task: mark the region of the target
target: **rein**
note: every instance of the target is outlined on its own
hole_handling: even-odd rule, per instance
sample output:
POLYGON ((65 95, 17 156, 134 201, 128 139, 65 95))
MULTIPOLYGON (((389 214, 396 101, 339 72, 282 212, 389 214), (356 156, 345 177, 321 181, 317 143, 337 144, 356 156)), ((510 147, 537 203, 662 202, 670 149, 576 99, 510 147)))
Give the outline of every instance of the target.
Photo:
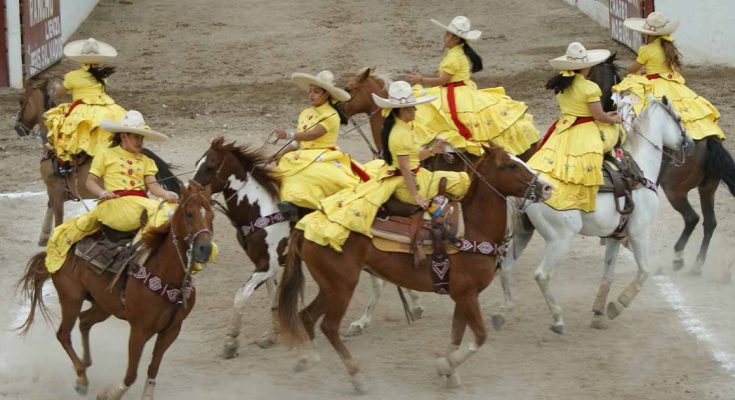
MULTIPOLYGON (((640 136, 659 152, 668 157, 677 168, 685 164, 686 158, 686 152, 689 146, 686 140, 682 140, 682 143, 679 149, 672 155, 664 148, 655 143, 636 127, 635 120, 631 124, 623 120, 623 124, 629 127, 630 131, 640 136)), ((686 133, 676 117, 669 109, 656 100, 654 103, 663 108, 672 119, 677 123, 682 139, 686 139, 686 133)))

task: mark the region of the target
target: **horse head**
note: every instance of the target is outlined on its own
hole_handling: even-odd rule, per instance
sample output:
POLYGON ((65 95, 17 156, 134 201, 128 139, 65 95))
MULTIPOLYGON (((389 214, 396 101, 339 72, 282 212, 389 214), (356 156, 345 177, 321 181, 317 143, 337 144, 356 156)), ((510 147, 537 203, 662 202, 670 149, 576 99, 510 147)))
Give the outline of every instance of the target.
POLYGON ((174 239, 179 238, 187 243, 191 258, 190 262, 205 263, 209 260, 212 250, 213 221, 214 214, 210 199, 212 194, 209 186, 205 187, 192 180, 188 188, 182 187, 182 192, 178 206, 171 219, 171 231, 174 239))
POLYGON ((604 62, 595 66, 591 67, 588 79, 598 84, 602 91, 601 101, 604 111, 615 111, 615 104, 611 98, 612 94, 612 87, 621 81, 620 74, 622 68, 614 63, 617 53, 615 52, 604 62))
POLYGON ((43 115, 46 111, 54 106, 53 100, 56 96, 59 84, 57 82, 44 78, 33 81, 24 81, 24 92, 23 97, 19 102, 20 109, 16 116, 16 122, 14 128, 17 134, 22 137, 30 134, 35 126, 41 122, 43 115))
POLYGON ((361 113, 370 114, 376 111, 378 107, 375 103, 372 97, 373 93, 383 97, 387 97, 387 88, 390 83, 390 79, 384 76, 374 74, 375 67, 367 67, 362 69, 354 76, 353 76, 345 87, 345 90, 350 93, 351 99, 340 104, 344 113, 348 117, 361 113))
POLYGON ((486 154, 479 160, 475 170, 475 185, 486 186, 493 192, 503 198, 511 196, 534 202, 547 199, 551 196, 553 187, 522 161, 518 158, 509 154, 500 147, 485 147, 486 154))
POLYGON ((645 139, 653 142, 657 145, 670 149, 675 150, 680 154, 680 157, 673 157, 675 162, 679 161, 683 162, 684 158, 689 155, 694 151, 694 142, 686 132, 680 116, 669 99, 665 96, 659 101, 649 94, 647 101, 648 105, 633 122, 633 134, 638 133, 645 136, 645 139))

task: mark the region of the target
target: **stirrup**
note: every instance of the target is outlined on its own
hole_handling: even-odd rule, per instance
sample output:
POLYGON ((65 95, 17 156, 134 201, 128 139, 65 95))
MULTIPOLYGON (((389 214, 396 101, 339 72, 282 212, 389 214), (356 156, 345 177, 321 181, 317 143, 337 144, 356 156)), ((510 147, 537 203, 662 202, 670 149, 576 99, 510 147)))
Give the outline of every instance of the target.
POLYGON ((297 206, 291 202, 287 201, 282 201, 277 204, 277 207, 282 214, 285 219, 294 222, 298 222, 299 218, 299 210, 297 206))

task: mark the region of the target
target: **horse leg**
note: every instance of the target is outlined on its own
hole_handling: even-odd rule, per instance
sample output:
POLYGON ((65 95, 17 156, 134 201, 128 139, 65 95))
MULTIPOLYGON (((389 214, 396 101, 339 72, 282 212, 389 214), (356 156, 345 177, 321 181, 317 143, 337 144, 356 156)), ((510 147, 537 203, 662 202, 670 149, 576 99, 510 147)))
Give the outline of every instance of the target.
POLYGON ((119 400, 128 391, 130 387, 135 381, 137 377, 137 371, 143 349, 145 344, 150 338, 152 334, 144 331, 131 323, 131 327, 128 346, 128 364, 126 374, 123 382, 117 386, 105 388, 102 392, 97 395, 97 400, 119 400))
MULTIPOLYGON (((680 193, 669 187, 663 186, 665 193, 671 204, 682 216, 685 223, 685 227, 675 245, 675 254, 673 262, 673 267, 674 271, 680 271, 684 266, 684 249, 688 241, 691 234, 698 223, 700 218, 687 199, 687 193, 680 193)), ((660 268, 656 273, 661 273, 660 268)))
POLYGON ((154 400, 155 381, 163 355, 166 351, 179 335, 181 329, 182 323, 180 322, 169 327, 164 331, 159 333, 156 340, 151 361, 148 368, 147 375, 147 379, 145 383, 142 398, 142 400, 154 400))
POLYGON ((446 380, 446 386, 451 388, 461 386, 461 380, 452 363, 449 358, 451 354, 458 350, 464 335, 466 329, 467 323, 465 315, 459 304, 455 302, 455 306, 452 323, 451 334, 451 342, 446 356, 437 358, 436 363, 437 371, 440 377, 444 377, 446 380))
POLYGON ((224 359, 230 359, 238 355, 238 350, 239 346, 238 337, 240 333, 242 321, 242 308, 234 307, 232 311, 229 323, 226 332, 223 354, 224 359))
POLYGON ((47 207, 42 224, 41 232, 39 238, 38 242, 38 246, 43 247, 47 246, 52 230, 52 226, 54 214, 54 211, 51 206, 50 202, 47 203, 47 207))
POLYGON ((71 338, 71 333, 73 328, 80 313, 83 301, 83 294, 84 290, 79 283, 72 280, 62 271, 58 271, 52 278, 57 291, 62 314, 62 319, 57 332, 57 338, 73 363, 77 377, 74 386, 78 394, 83 396, 86 395, 88 387, 88 379, 86 375, 86 364, 80 360, 72 345, 71 338))
POLYGON ((256 342, 256 345, 262 349, 267 349, 278 343, 279 326, 277 313, 278 299, 278 294, 275 280, 275 276, 266 281, 266 286, 268 295, 271 299, 271 328, 263 334, 256 342))
POLYGON ((550 240, 546 242, 545 253, 541 263, 534 273, 535 279, 545 299, 553 318, 553 323, 550 329, 557 334, 563 334, 564 324, 562 314, 562 310, 554 298, 550 286, 556 266, 561 258, 568 253, 572 238, 557 237, 556 240, 550 240))
POLYGON ((607 324, 604 318, 605 308, 610 288, 613 281, 616 263, 620 248, 621 241, 616 239, 608 238, 605 241, 606 247, 604 265, 604 272, 601 284, 592 307, 593 315, 590 327, 597 329, 607 329, 607 324))
POLYGON ((649 274, 648 268, 649 242, 649 233, 647 231, 639 236, 630 236, 630 243, 638 268, 638 273, 636 277, 626 288, 620 295, 617 300, 608 304, 607 312, 608 318, 613 319, 622 313, 623 309, 628 307, 632 302, 642 287, 649 274))
POLYGON ((84 364, 87 368, 92 365, 91 356, 89 345, 89 333, 92 326, 107 319, 111 315, 104 310, 101 306, 94 302, 92 302, 92 307, 82 312, 79 316, 79 329, 80 329, 83 347, 83 360, 84 364))
POLYGON ((361 318, 351 323, 346 333, 346 336, 358 336, 364 333, 364 332, 369 325, 372 319, 372 315, 384 288, 385 283, 386 282, 374 275, 369 274, 372 287, 372 293, 364 313, 361 318))
POLYGON ((491 316, 491 320, 494 330, 501 330, 506 320, 506 314, 512 311, 514 306, 511 289, 511 274, 517 260, 523 252, 532 238, 534 230, 526 230, 521 227, 515 226, 514 231, 513 240, 511 241, 509 250, 506 256, 501 263, 501 284, 504 295, 504 302, 500 309, 500 313, 491 316))
POLYGON ((301 372, 306 370, 315 364, 319 362, 321 358, 314 348, 315 328, 316 321, 326 312, 326 298, 321 288, 319 292, 309 305, 299 312, 300 319, 309 338, 309 343, 305 346, 294 367, 294 372, 301 372))
POLYGON ((700 203, 704 219, 703 224, 704 234, 700 249, 697 257, 695 265, 689 274, 696 275, 701 275, 701 270, 705 263, 708 249, 712 236, 717 224, 714 207, 715 198, 715 194, 719 184, 719 179, 713 178, 709 178, 702 183, 698 188, 700 199, 700 203))
POLYGON ((414 321, 422 318, 424 309, 420 302, 420 295, 416 291, 409 289, 405 289, 409 297, 408 300, 410 313, 414 321))
POLYGON ((447 387, 455 387, 461 385, 459 374, 455 371, 458 367, 469 359, 486 341, 487 334, 481 312, 477 294, 455 300, 457 308, 464 316, 465 321, 472 331, 474 335, 474 340, 470 342, 466 348, 459 348, 451 352, 446 359, 451 369, 447 381, 447 387))

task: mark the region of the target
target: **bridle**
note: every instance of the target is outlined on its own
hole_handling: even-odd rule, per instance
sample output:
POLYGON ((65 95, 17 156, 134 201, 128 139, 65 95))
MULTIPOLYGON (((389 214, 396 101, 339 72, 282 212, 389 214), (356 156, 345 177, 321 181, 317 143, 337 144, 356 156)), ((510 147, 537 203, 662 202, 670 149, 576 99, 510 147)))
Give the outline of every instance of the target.
POLYGON ((15 130, 19 136, 28 136, 33 131, 33 127, 29 127, 25 122, 21 120, 29 103, 32 96, 35 91, 40 91, 44 99, 44 110, 48 110, 54 107, 55 103, 51 100, 51 96, 48 92, 48 82, 46 87, 33 87, 24 94, 24 97, 22 102, 20 111, 16 115, 16 119, 15 130))
POLYGON ((670 158, 671 161, 674 166, 679 167, 685 164, 688 150, 690 145, 687 140, 687 135, 685 129, 683 128, 679 118, 667 107, 658 100, 654 100, 654 104, 664 109, 672 120, 675 122, 679 130, 682 140, 678 150, 672 153, 666 148, 655 143, 636 127, 635 120, 631 123, 623 121, 623 124, 627 125, 630 129, 630 131, 640 136, 652 146, 656 150, 662 152, 662 154, 670 158))

